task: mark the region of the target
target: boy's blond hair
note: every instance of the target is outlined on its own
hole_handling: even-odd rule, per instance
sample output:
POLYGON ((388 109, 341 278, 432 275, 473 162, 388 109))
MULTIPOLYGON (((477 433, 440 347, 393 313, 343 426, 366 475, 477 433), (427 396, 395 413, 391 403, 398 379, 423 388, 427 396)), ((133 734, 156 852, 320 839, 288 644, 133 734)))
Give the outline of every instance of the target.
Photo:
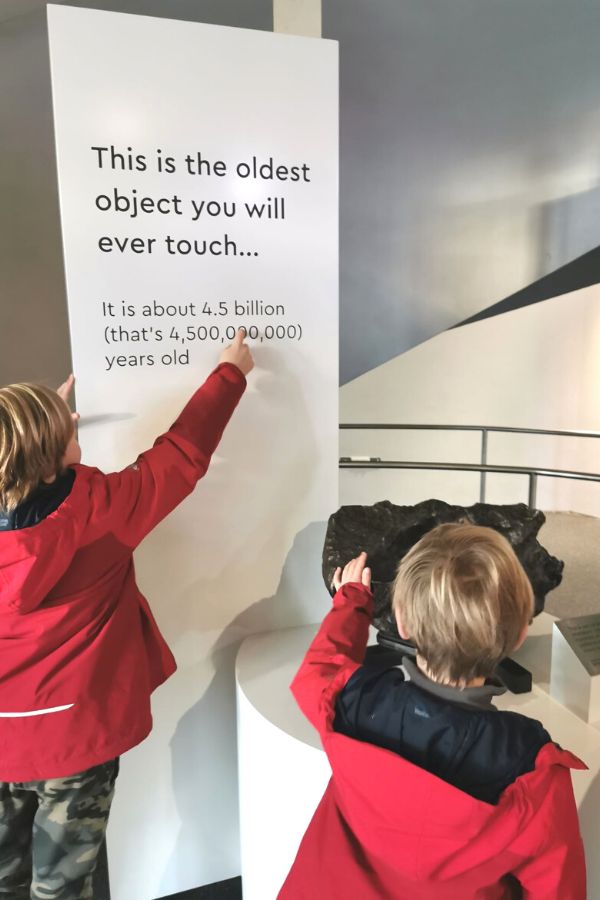
POLYGON ((67 446, 74 432, 74 425, 67 405, 55 391, 40 385, 21 383, 0 388, 0 509, 8 511, 13 509, 44 480, 59 474, 67 446))
POLYGON ((493 529, 469 524, 458 523, 440 525, 425 535, 402 559, 394 585, 392 602, 395 615, 416 645, 431 674, 436 680, 464 685, 473 679, 491 675, 499 661, 513 651, 533 613, 533 592, 528 577, 508 541, 493 529))

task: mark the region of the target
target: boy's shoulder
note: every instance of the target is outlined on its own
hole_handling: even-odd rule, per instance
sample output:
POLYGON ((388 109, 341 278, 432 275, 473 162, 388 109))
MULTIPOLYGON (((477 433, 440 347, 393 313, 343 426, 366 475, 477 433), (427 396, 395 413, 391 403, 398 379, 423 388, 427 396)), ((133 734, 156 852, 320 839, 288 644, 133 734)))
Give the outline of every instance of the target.
POLYGON ((461 690, 455 689, 455 699, 427 690, 407 678, 401 668, 376 669, 364 665, 354 673, 337 698, 334 729, 343 734, 381 746, 398 754, 476 797, 495 804, 502 791, 519 776, 533 770, 538 752, 552 739, 540 722, 518 713, 496 709, 490 702, 461 702, 461 690))
POLYGON ((0 515, 0 531, 16 531, 37 525, 57 510, 69 496, 72 490, 75 479, 75 472, 70 469, 60 475, 51 483, 42 483, 15 508, 0 515))
POLYGON ((454 712, 470 712, 490 715, 511 727, 537 730, 542 727, 539 721, 517 712, 497 709, 492 703, 492 697, 506 693, 506 689, 498 679, 489 679, 483 687, 464 689, 439 685, 422 675, 418 678, 414 661, 403 659, 403 665, 373 666, 366 664, 355 670, 338 695, 337 700, 348 706, 359 702, 367 704, 387 702, 392 706, 401 708, 410 702, 430 705, 441 714, 446 710, 450 714, 454 712))

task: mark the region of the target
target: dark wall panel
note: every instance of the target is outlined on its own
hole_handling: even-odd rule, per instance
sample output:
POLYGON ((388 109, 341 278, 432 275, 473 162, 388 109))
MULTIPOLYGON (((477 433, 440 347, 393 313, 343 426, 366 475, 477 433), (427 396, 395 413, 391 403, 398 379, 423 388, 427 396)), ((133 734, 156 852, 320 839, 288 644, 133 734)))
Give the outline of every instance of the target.
POLYGON ((341 381, 351 379, 523 288, 600 244, 600 67, 597 60, 600 41, 600 4, 586 0, 418 0, 323 0, 323 35, 340 40, 341 97, 341 381))

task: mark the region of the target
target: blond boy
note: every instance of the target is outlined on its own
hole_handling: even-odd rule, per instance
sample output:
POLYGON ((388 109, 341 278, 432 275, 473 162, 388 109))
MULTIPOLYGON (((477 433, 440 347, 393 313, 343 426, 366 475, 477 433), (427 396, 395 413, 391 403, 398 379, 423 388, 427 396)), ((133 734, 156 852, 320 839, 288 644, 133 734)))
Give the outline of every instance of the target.
POLYGON ((170 429, 124 471, 106 475, 96 469, 80 465, 81 454, 67 405, 57 393, 39 385, 19 384, 0 389, 0 899, 86 900, 93 897, 92 875, 107 823, 121 754, 143 740, 151 730, 150 694, 175 671, 175 661, 136 583, 132 553, 143 537, 191 492, 204 473, 243 392, 253 361, 241 330, 232 346, 223 352, 219 366, 195 393, 170 429))
POLYGON ((309 826, 279 897, 283 900, 335 900, 506 900, 519 897, 543 900, 585 900, 585 865, 569 769, 584 767, 576 757, 556 746, 540 723, 514 712, 497 711, 491 700, 505 689, 494 676, 495 666, 523 642, 533 610, 531 586, 509 543, 495 531, 467 524, 445 524, 425 535, 401 561, 393 593, 393 605, 400 634, 417 645, 416 662, 404 657, 402 667, 378 669, 363 665, 373 607, 365 553, 335 572, 333 608, 324 621, 291 687, 299 704, 319 732, 334 775, 309 826))

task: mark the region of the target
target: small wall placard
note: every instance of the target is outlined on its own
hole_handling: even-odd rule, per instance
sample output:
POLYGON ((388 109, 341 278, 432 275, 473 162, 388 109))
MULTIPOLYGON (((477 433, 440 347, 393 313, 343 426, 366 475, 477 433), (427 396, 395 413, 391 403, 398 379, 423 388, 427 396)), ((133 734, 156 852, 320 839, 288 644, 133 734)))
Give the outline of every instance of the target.
POLYGON ((571 710, 588 723, 600 721, 600 614, 564 619, 554 623, 553 632, 550 694, 559 702, 571 710))

